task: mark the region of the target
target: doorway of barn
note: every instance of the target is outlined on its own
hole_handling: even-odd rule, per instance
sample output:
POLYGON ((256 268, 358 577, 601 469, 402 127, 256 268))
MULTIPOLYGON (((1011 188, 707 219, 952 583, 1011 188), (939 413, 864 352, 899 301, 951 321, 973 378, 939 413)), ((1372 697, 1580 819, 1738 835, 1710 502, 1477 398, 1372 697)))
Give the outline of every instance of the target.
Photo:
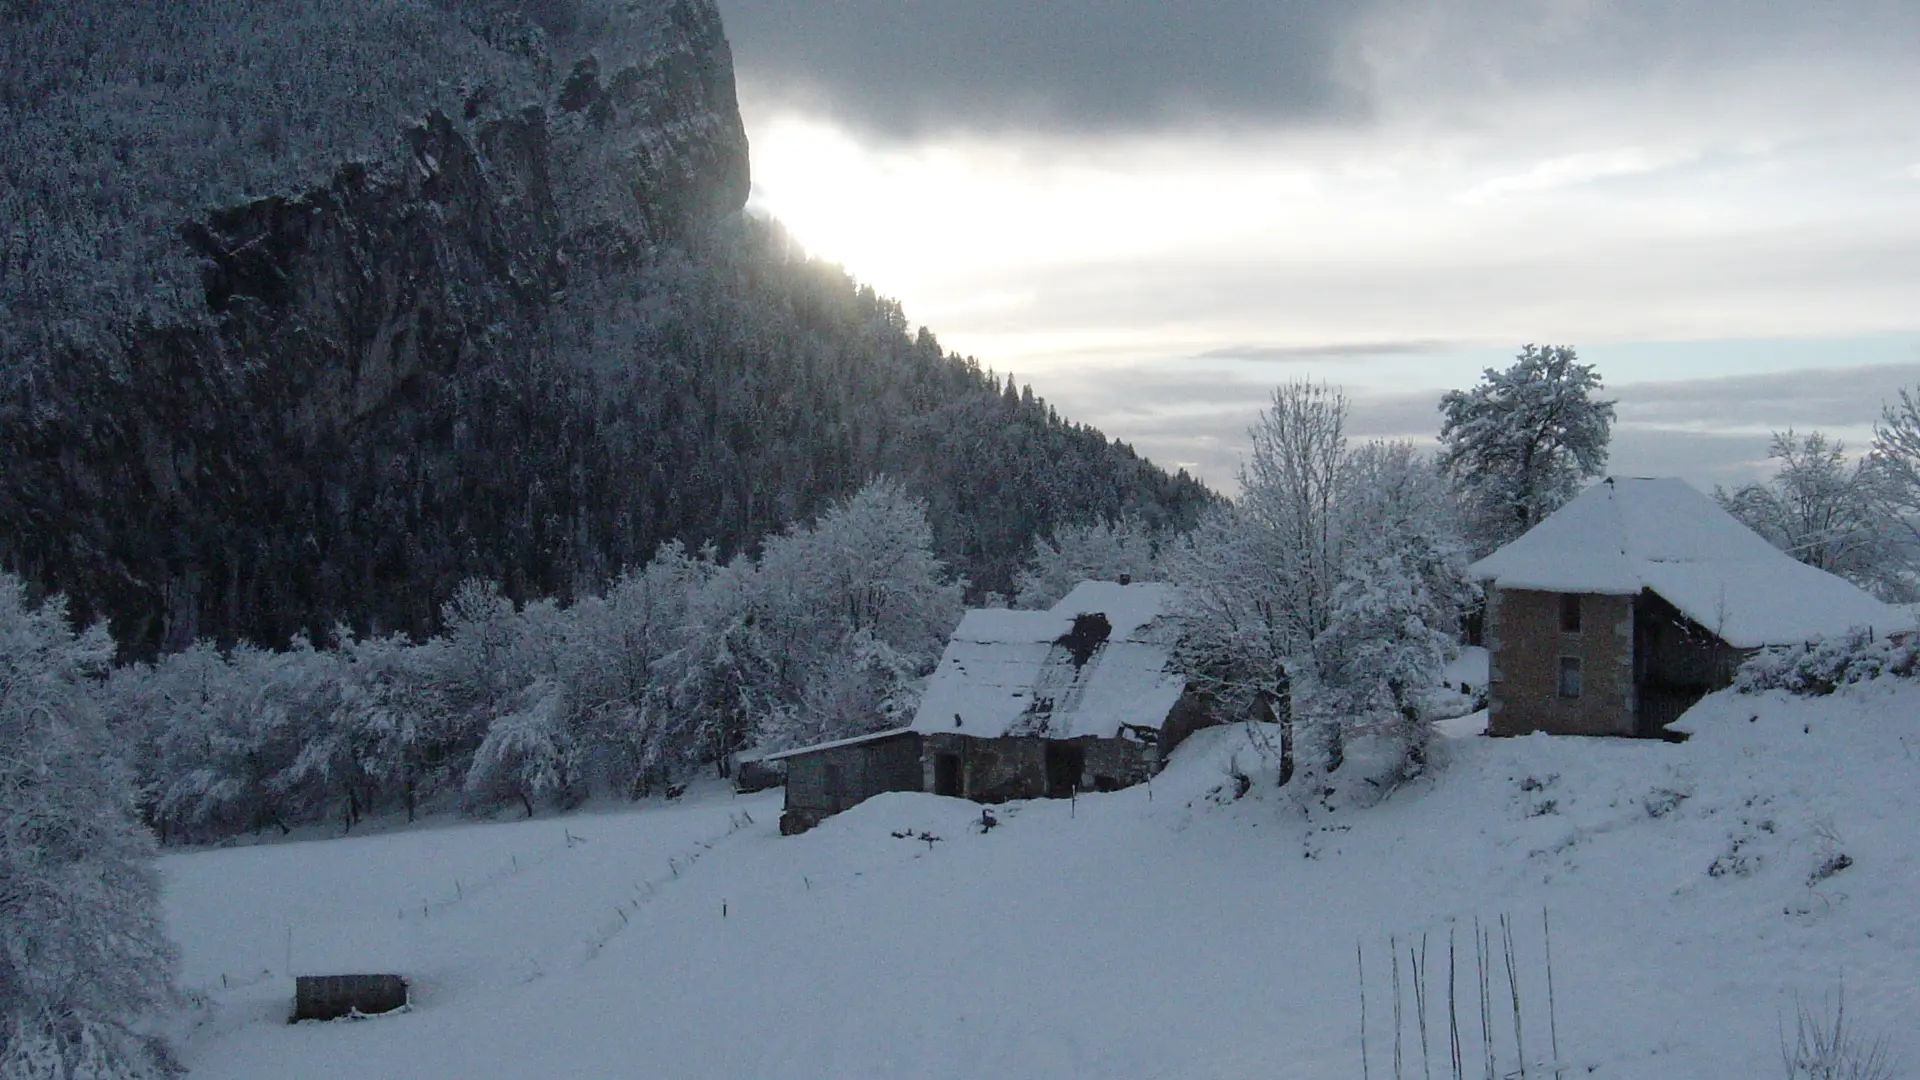
POLYGON ((1064 798, 1072 796, 1079 785, 1085 766, 1085 751, 1080 745, 1050 741, 1046 743, 1045 764, 1047 787, 1047 796, 1055 798, 1064 798))
POLYGON ((960 755, 953 753, 940 753, 935 755, 934 768, 934 793, 941 796, 960 797, 964 796, 960 755))

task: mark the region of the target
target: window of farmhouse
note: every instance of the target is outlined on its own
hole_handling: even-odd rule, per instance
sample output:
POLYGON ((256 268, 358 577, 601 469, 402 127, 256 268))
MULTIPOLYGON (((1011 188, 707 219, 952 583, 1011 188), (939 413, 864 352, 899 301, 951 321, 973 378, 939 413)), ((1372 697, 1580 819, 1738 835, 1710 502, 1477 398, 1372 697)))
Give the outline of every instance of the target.
POLYGON ((1560 628, 1563 633, 1580 633, 1582 629, 1582 607, 1580 594, 1560 594, 1560 628))
POLYGON ((1560 657, 1559 662, 1559 696, 1564 699, 1576 699, 1581 696, 1582 686, 1581 659, 1574 657, 1560 657))

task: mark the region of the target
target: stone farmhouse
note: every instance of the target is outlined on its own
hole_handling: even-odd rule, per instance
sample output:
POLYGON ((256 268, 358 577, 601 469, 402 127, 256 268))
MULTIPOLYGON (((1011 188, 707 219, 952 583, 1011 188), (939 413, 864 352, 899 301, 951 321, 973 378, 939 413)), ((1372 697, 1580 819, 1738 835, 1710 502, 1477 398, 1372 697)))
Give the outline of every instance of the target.
POLYGON ((1486 640, 1490 655, 1489 732, 1494 735, 1555 734, 1657 737, 1701 696, 1728 685, 1741 661, 1757 649, 1861 630, 1891 631, 1908 624, 1902 614, 1849 583, 1785 555, 1698 491, 1678 479, 1610 478, 1588 489, 1526 534, 1471 567, 1487 591, 1486 640))
POLYGON ((991 803, 1124 787, 1149 778, 1172 748, 1210 717, 1171 666, 1177 591, 1165 583, 1083 582, 1048 611, 976 610, 967 612, 946 647, 911 725, 770 756, 788 768, 783 832, 798 832, 875 794, 891 791, 921 791, 991 803))

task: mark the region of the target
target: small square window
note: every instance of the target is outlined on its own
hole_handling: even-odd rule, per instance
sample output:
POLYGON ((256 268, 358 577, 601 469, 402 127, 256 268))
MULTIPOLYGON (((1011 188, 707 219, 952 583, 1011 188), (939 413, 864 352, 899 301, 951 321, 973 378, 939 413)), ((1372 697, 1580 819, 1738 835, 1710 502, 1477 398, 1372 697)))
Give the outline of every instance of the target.
POLYGON ((1582 611, 1581 596, 1577 594, 1560 594, 1560 628, 1563 633, 1576 634, 1582 631, 1582 611))
POLYGON ((1578 699, 1581 695, 1582 683, 1581 660, 1575 657, 1560 657, 1558 671, 1559 679, 1558 692, 1562 699, 1578 699))

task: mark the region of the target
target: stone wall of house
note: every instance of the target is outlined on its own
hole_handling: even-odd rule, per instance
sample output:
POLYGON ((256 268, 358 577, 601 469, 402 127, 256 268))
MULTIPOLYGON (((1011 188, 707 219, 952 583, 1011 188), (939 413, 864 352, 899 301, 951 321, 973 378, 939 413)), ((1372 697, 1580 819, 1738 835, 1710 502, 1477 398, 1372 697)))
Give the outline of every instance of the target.
POLYGON ((788 758, 785 808, 781 830, 788 833, 803 831, 825 818, 885 791, 921 791, 921 737, 913 732, 882 739, 828 748, 788 758))
POLYGON ((1158 748, 1159 760, 1163 761, 1182 742, 1195 731, 1221 722, 1204 697, 1190 689, 1182 695, 1168 715, 1161 728, 1158 748))
POLYGON ((1152 769, 1146 745, 1127 739, 1089 739, 1075 740, 1081 744, 1085 756, 1080 786, 1081 790, 1111 790, 1146 781, 1152 769))
POLYGON ((1561 593, 1497 589, 1488 597, 1487 638, 1491 662, 1489 731, 1495 735, 1519 735, 1537 731, 1578 735, 1635 735, 1634 597, 1582 594, 1580 632, 1568 633, 1561 630, 1561 593), (1579 660, 1581 688, 1577 699, 1561 696, 1561 658, 1579 660))
POLYGON ((935 733, 925 736, 921 790, 938 792, 939 756, 952 755, 959 759, 962 781, 960 796, 982 802, 995 803, 1019 799, 1040 798, 1048 796, 1048 747, 1072 747, 1083 756, 1077 786, 1084 791, 1117 789, 1146 780, 1153 765, 1143 744, 1128 739, 1087 737, 1069 740, 1052 740, 1029 736, 985 738, 960 734, 935 733))
POLYGON ((1045 740, 1037 737, 982 738, 958 734, 936 733, 926 735, 922 757, 924 790, 936 791, 937 756, 951 753, 959 758, 963 783, 961 796, 980 802, 995 803, 1019 799, 1036 798, 1045 796, 1045 740))

